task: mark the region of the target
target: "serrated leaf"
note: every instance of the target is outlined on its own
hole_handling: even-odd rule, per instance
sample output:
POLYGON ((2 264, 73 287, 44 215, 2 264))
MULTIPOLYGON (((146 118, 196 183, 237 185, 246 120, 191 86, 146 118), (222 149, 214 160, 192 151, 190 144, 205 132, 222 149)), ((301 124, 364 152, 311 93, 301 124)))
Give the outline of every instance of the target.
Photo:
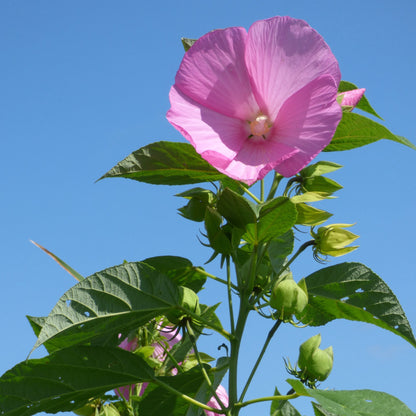
POLYGON ((326 410, 320 405, 314 402, 312 402, 312 404, 314 411, 315 416, 337 416, 337 415, 326 410))
POLYGON ((337 416, 415 416, 415 413, 410 410, 405 404, 398 399, 386 393, 370 390, 342 390, 338 391, 313 389, 306 389, 299 380, 287 380, 297 393, 303 395, 311 397, 318 401, 324 410, 337 416))
POLYGON ((105 338, 106 345, 115 345, 119 343, 118 334, 128 332, 173 309, 180 304, 178 286, 168 277, 144 263, 125 263, 119 266, 112 267, 96 273, 80 282, 64 294, 48 316, 36 342, 34 349, 46 342, 50 343, 54 348, 58 349, 82 343, 98 341, 103 344, 105 338))
POLYGON ((365 265, 358 263, 343 263, 321 269, 313 273, 306 278, 306 282, 309 296, 309 304, 298 318, 304 323, 314 326, 323 325, 335 319, 345 319, 370 323, 390 331, 400 336, 416 347, 416 341, 409 323, 396 297, 384 281, 365 265))
POLYGON ((415 150, 416 150, 416 146, 404 137, 395 135, 382 125, 370 119, 355 113, 348 113, 344 113, 338 126, 333 138, 328 146, 322 151, 343 151, 352 149, 373 143, 381 139, 388 139, 405 145, 415 150))
POLYGON ((143 260, 143 263, 145 263, 156 269, 171 279, 176 285, 188 287, 197 293, 201 290, 207 278, 207 277, 197 269, 204 270, 201 268, 197 268, 186 258, 174 256, 156 256, 143 260))
POLYGON ((290 201, 295 204, 311 202, 314 202, 326 199, 331 199, 336 198, 325 192, 305 192, 305 193, 293 196, 290 201))
MULTIPOLYGON (((356 106, 359 109, 377 117, 380 119, 382 119, 376 112, 372 107, 369 102, 365 95, 364 94, 356 106)), ((339 92, 352 91, 350 90, 358 89, 358 87, 352 83, 347 81, 342 81, 341 79, 338 89, 339 92)))
POLYGON ((122 177, 152 184, 175 185, 180 185, 214 181, 222 179, 226 176, 219 172, 201 157, 190 144, 164 141, 160 141, 148 145, 132 153, 120 162, 98 180, 106 178, 122 177))
MULTIPOLYGON (((300 414, 293 406, 289 401, 285 400, 273 400, 271 404, 271 407, 270 416, 301 416, 300 414)), ((275 396, 280 395, 280 393, 276 387, 274 393, 275 396)))
POLYGON ((44 358, 24 361, 5 373, 0 379, 0 415, 5 416, 29 416, 40 412, 55 413, 59 411, 70 411, 81 407, 92 398, 103 394, 111 389, 140 382, 152 381, 155 377, 152 368, 142 359, 138 356, 118 348, 113 348, 93 346, 76 346, 58 351, 44 358))

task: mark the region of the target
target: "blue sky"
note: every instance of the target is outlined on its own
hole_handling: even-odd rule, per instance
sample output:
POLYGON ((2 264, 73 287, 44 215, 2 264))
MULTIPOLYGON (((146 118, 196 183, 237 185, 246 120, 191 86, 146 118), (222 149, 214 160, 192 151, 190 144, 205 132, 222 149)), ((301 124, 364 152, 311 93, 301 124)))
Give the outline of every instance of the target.
MULTIPOLYGON (((249 27, 254 21, 277 15, 288 15, 305 20, 324 36, 340 63, 342 78, 367 89, 367 97, 392 131, 416 142, 413 78, 416 71, 414 48, 416 3, 412 0, 398 2, 367 0, 345 2, 330 0, 267 1, 171 1, 153 2, 96 0, 63 2, 1 0, 0 5, 0 85, 1 190, 0 221, 0 251, 1 267, 0 316, 3 335, 0 347, 0 374, 26 358, 35 341, 25 315, 46 316, 58 299, 76 281, 28 240, 34 240, 54 252, 85 276, 126 260, 133 261, 157 255, 171 254, 187 257, 197 264, 203 264, 211 254, 197 242, 200 224, 187 222, 176 213, 182 202, 173 196, 186 188, 158 187, 121 179, 93 182, 131 152, 151 142, 159 140, 184 140, 164 117, 169 107, 168 93, 183 54, 180 36, 196 38, 213 29, 234 26, 249 27)), ((344 186, 337 199, 316 205, 335 214, 331 222, 357 223, 352 231, 360 235, 360 249, 340 260, 363 262, 382 277, 397 295, 414 328, 416 321, 414 301, 415 282, 414 215, 416 204, 414 177, 416 152, 392 142, 382 141, 354 151, 322 154, 319 159, 337 162, 346 167, 330 176, 344 186)), ((248 397, 271 393, 276 385, 282 392, 287 389, 282 357, 296 361, 298 345, 317 332, 322 333, 323 347, 334 346, 335 368, 322 387, 342 389, 369 388, 388 392, 398 397, 416 412, 416 399, 413 388, 415 350, 403 340, 384 330, 361 323, 337 321, 323 328, 282 328, 271 344, 248 397)), ((242 375, 248 372, 269 329, 271 322, 252 317, 244 344, 242 375)), ((292 269, 298 279, 319 268, 308 254, 292 269)), ((201 298, 203 302, 212 304, 226 299, 214 283, 209 283, 201 298)), ((213 335, 204 338, 202 350, 218 357, 217 346, 223 341, 213 335)), ((268 405, 259 405, 241 412, 243 416, 268 413, 268 405)), ((303 414, 313 414, 306 402, 298 400, 303 414)), ((215 273, 221 273, 215 263, 206 268, 215 273)), ((34 356, 43 356, 41 349, 34 356)))

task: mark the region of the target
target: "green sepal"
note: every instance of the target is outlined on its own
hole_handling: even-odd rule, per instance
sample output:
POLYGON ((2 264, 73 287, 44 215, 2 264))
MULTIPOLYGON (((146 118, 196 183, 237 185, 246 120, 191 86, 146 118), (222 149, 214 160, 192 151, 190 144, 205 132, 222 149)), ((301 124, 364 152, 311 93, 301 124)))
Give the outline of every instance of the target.
POLYGON ((331 194, 343 188, 340 184, 333 180, 329 178, 322 176, 316 176, 312 177, 305 178, 302 182, 301 187, 304 192, 317 192, 331 194))
POLYGON ((207 236, 211 246, 214 250, 216 252, 227 255, 231 253, 232 249, 231 241, 221 226, 222 222, 222 217, 217 211, 210 207, 207 207, 205 214, 205 227, 207 232, 207 236))
POLYGON ((218 212, 230 223, 238 228, 245 229, 248 224, 254 224, 257 220, 257 207, 250 201, 249 201, 241 195, 228 188, 226 188, 219 197, 217 205, 218 212))
POLYGON ((184 48, 185 52, 187 52, 191 47, 197 40, 198 39, 191 39, 183 37, 181 39, 182 44, 184 48))
POLYGON ((296 224, 308 226, 313 226, 320 225, 332 216, 333 214, 323 210, 314 207, 304 203, 296 203, 297 215, 297 219, 296 224))
POLYGON ((309 165, 305 168, 300 171, 299 174, 302 178, 310 178, 323 175, 337 170, 343 167, 343 166, 333 162, 325 161, 320 161, 316 163, 309 165))

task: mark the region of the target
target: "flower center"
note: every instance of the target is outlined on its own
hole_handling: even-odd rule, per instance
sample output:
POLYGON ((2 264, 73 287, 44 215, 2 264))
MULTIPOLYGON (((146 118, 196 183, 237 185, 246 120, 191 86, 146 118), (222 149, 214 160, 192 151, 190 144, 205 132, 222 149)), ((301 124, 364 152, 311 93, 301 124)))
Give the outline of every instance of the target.
POLYGON ((268 133, 272 126, 272 124, 270 120, 267 116, 263 114, 259 114, 253 121, 249 121, 250 131, 251 133, 249 137, 250 138, 253 136, 259 136, 264 138, 262 139, 266 139, 266 134, 268 133))

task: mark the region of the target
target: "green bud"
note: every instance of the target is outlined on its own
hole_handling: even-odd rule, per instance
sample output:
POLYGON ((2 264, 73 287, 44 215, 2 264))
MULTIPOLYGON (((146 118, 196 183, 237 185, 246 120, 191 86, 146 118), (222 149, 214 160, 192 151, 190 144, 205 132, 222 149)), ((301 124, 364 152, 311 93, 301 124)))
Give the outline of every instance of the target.
POLYGON ((179 324, 183 318, 189 315, 182 309, 187 310, 199 316, 201 312, 200 310, 199 299, 197 295, 194 291, 189 288, 180 285, 179 290, 179 297, 178 308, 172 310, 167 313, 166 316, 171 323, 175 325, 179 324))
POLYGON ((312 337, 306 341, 300 346, 299 352, 298 367, 302 370, 304 377, 311 381, 317 380, 320 381, 324 381, 329 375, 333 366, 333 350, 331 346, 324 350, 319 349, 321 342, 321 335, 319 334, 312 337))
POLYGON ((290 319, 293 314, 298 314, 302 312, 308 303, 308 296, 306 290, 306 285, 304 288, 299 285, 291 278, 275 283, 272 291, 270 301, 270 306, 277 310, 280 319, 285 320, 290 319))
POLYGON ((333 224, 319 228, 316 233, 311 230, 311 234, 315 239, 316 244, 315 251, 320 254, 329 255, 336 257, 346 254, 358 248, 358 246, 346 247, 360 237, 343 228, 351 227, 354 224, 333 224))

